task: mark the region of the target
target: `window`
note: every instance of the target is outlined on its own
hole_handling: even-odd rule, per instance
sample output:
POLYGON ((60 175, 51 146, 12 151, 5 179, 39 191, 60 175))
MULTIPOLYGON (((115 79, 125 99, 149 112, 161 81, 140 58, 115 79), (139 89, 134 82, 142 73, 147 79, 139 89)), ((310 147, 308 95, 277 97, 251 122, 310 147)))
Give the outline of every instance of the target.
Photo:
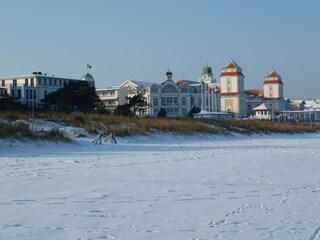
POLYGON ((25 86, 28 87, 28 79, 26 77, 25 82, 25 86))
POLYGON ((36 98, 36 90, 33 90, 33 94, 35 100, 36 98))
POLYGON ((153 101, 153 106, 158 106, 159 104, 158 98, 154 98, 153 101))
POLYGON ((31 84, 30 82, 31 87, 34 87, 34 78, 29 79, 31 80, 31 84))
POLYGON ((5 80, 2 80, 2 87, 5 87, 5 80))
POLYGON ((25 92, 26 98, 27 99, 29 99, 29 90, 27 88, 25 92))
POLYGON ((186 98, 184 96, 181 100, 181 104, 182 106, 186 106, 187 102, 186 104, 186 98))
POLYGON ((62 87, 62 80, 59 80, 59 86, 62 87))
POLYGON ((180 90, 181 93, 187 93, 188 92, 186 87, 181 87, 180 90))
POLYGON ((13 79, 13 86, 16 87, 17 85, 17 80, 15 79, 13 79))
POLYGON ((163 87, 162 92, 165 93, 177 93, 177 90, 175 86, 171 85, 167 85, 163 87))
POLYGON ((44 96, 46 97, 48 93, 47 90, 44 90, 44 96))
POLYGON ((194 97, 192 97, 190 98, 191 104, 191 106, 194 106, 195 105, 195 101, 194 97))
POLYGON ((57 81, 58 80, 54 79, 54 86, 57 86, 57 81))
POLYGON ((41 85, 42 83, 42 79, 40 77, 38 80, 38 84, 41 85))
POLYGON ((30 99, 32 99, 32 90, 30 88, 30 99))
POLYGON ((49 86, 52 86, 52 79, 49 79, 49 86))
POLYGON ((43 79, 43 85, 47 85, 47 79, 43 79))
POLYGON ((21 99, 21 91, 22 90, 18 89, 18 99, 21 99))
POLYGON ((136 94, 137 93, 136 89, 132 87, 128 87, 128 90, 129 94, 136 94))

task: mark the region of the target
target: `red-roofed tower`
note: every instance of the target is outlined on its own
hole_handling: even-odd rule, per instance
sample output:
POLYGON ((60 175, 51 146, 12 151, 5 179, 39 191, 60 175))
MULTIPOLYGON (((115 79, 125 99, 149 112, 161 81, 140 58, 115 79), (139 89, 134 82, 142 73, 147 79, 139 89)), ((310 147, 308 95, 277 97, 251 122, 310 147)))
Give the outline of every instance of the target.
POLYGON ((276 100, 279 99, 283 99, 283 83, 280 75, 274 70, 272 70, 265 78, 263 85, 264 91, 264 98, 268 99, 272 99, 276 100))
POLYGON ((232 60, 230 60, 227 64, 222 70, 220 75, 221 89, 221 111, 229 112, 234 113, 235 117, 246 117, 246 100, 244 90, 244 76, 241 67, 232 60))

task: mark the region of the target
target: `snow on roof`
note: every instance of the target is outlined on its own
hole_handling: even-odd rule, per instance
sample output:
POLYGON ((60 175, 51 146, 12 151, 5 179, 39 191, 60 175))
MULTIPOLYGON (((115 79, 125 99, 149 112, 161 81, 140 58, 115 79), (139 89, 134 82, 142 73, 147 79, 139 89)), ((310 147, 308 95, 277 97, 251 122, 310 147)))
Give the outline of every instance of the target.
POLYGON ((305 103, 305 108, 308 109, 320 109, 320 104, 315 100, 306 100, 305 103))
POLYGON ((292 103, 302 104, 306 102, 303 100, 291 100, 292 103))
POLYGON ((269 109, 264 103, 260 105, 253 109, 251 110, 256 111, 265 110, 269 110, 269 109))

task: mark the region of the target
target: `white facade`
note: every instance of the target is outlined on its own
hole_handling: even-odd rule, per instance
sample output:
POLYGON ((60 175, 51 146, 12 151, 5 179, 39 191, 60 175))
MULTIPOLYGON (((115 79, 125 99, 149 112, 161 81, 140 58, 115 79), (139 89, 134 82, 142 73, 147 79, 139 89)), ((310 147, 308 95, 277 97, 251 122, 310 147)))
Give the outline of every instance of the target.
POLYGON ((255 112, 254 118, 256 119, 263 120, 271 120, 272 118, 272 113, 271 109, 267 107, 263 102, 262 104, 252 110, 255 112))
MULTIPOLYGON (((133 80, 126 80, 126 81, 121 84, 121 85, 115 87, 100 89, 96 89, 96 93, 101 101, 103 102, 107 110, 113 113, 117 106, 119 105, 123 105, 127 103, 128 103, 128 98, 133 97, 133 96, 142 92, 147 100, 148 105, 149 103, 149 95, 148 86, 152 85, 153 83, 144 82, 133 80)), ((138 115, 148 115, 149 113, 149 109, 147 108, 143 108, 145 109, 140 109, 138 115)))
POLYGON ((103 103, 108 111, 113 112, 118 105, 124 105, 127 101, 126 96, 127 98, 128 93, 128 89, 119 87, 110 87, 112 88, 96 89, 96 93, 99 98, 103 103))
POLYGON ((94 85, 94 81, 93 77, 89 74, 83 75, 83 80, 57 77, 53 76, 49 76, 40 72, 35 72, 29 75, 5 77, 0 78, 0 87, 5 88, 7 93, 11 97, 15 97, 21 104, 25 104, 30 107, 39 105, 41 100, 45 98, 46 95, 52 92, 56 91, 64 86, 64 84, 70 81, 87 81, 94 85))
POLYGON ((193 107, 201 107, 201 100, 200 85, 198 82, 183 80, 176 81, 176 82, 172 80, 172 74, 169 70, 166 74, 166 81, 161 84, 155 84, 149 87, 149 91, 150 93, 149 97, 150 107, 150 116, 157 117, 160 108, 166 109, 167 117, 185 117, 192 108, 193 107))

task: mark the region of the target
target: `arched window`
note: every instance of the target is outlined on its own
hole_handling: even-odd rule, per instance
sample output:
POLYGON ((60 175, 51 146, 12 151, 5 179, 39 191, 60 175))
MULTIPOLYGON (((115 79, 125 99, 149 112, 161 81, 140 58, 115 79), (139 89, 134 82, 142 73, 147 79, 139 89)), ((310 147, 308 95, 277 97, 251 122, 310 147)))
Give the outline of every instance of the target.
POLYGON ((154 98, 153 101, 153 106, 158 106, 159 104, 158 98, 154 98))
POLYGON ((162 92, 163 93, 177 93, 177 90, 175 86, 171 85, 167 85, 163 87, 162 92))
POLYGON ((181 101, 181 105, 184 106, 188 105, 187 104, 186 99, 185 97, 182 97, 181 101))
POLYGON ((136 89, 132 87, 128 87, 128 90, 129 94, 136 94, 136 89))

